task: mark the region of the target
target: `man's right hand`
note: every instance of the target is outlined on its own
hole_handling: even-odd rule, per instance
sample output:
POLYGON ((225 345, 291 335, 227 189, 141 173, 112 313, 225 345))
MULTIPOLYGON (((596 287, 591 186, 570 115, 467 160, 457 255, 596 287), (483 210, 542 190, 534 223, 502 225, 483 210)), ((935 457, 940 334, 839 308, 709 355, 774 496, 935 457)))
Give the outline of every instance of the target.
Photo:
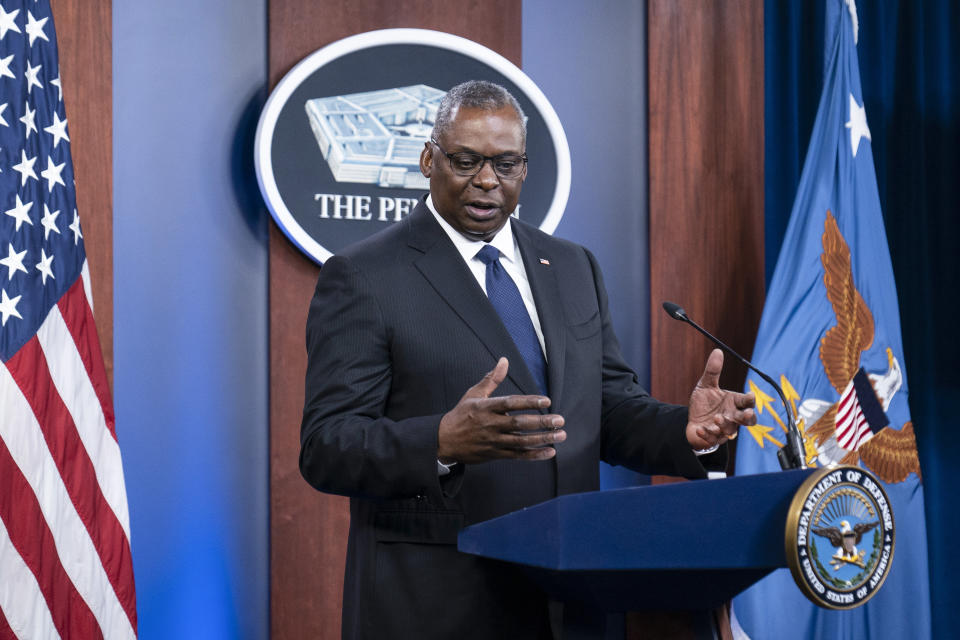
POLYGON ((441 418, 438 435, 438 460, 446 464, 454 462, 475 463, 498 459, 542 460, 552 458, 556 452, 552 445, 566 440, 563 417, 555 414, 530 413, 507 415, 513 412, 546 409, 550 404, 550 399, 544 396, 534 395, 490 396, 507 375, 509 363, 502 356, 493 370, 467 391, 455 407, 441 418))

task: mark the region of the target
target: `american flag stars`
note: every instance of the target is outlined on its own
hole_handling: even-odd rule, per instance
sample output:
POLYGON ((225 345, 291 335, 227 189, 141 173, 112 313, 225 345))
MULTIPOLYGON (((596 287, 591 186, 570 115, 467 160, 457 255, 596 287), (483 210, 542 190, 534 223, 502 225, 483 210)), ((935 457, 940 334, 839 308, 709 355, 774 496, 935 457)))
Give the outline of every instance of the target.
POLYGON ((43 284, 46 285, 46 281, 48 277, 54 279, 56 279, 52 271, 51 264, 54 258, 53 254, 47 257, 45 249, 41 248, 41 260, 36 264, 36 268, 41 274, 43 284))
POLYGON ((25 29, 29 37, 29 43, 32 46, 37 38, 41 38, 44 40, 50 42, 43 30, 43 26, 47 22, 49 18, 45 17, 40 20, 36 20, 31 12, 27 10, 27 23, 25 29))
POLYGON ((74 218, 69 226, 69 230, 73 232, 74 236, 74 245, 76 246, 78 242, 83 236, 80 229, 80 221, 76 209, 74 209, 74 218))
POLYGON ((6 258, 0 259, 0 264, 8 268, 8 280, 12 280, 14 275, 18 271, 22 271, 27 274, 27 270, 24 266, 23 262, 27 252, 26 250, 20 252, 16 252, 12 243, 8 243, 8 255, 6 258))
POLYGON ((19 120, 25 125, 25 136, 27 140, 29 140, 31 132, 37 132, 35 121, 36 110, 31 110, 29 102, 25 102, 25 113, 19 120))
POLYGON ((12 30, 17 33, 21 33, 21 30, 14 20, 19 13, 19 9, 15 9, 7 13, 2 6, 0 6, 0 41, 6 36, 7 32, 12 30))
POLYGON ((0 289, 0 326, 5 326, 8 320, 11 316, 22 319, 22 315, 17 311, 16 307, 22 296, 18 295, 11 299, 8 295, 6 289, 0 289))
POLYGON ((65 140, 69 143, 69 137, 66 132, 67 119, 61 121, 58 113, 54 110, 53 117, 53 124, 44 128, 44 131, 50 133, 53 137, 53 145, 55 149, 61 140, 65 140))
POLYGON ((39 74, 42 68, 42 65, 40 65, 33 67, 29 59, 26 64, 26 68, 24 77, 27 83, 27 88, 28 94, 33 87, 43 89, 43 85, 39 79, 39 74))
POLYGON ((62 172, 67 163, 62 163, 55 165, 52 159, 48 156, 47 160, 48 164, 47 168, 41 172, 41 177, 48 181, 48 191, 52 191, 55 184, 66 186, 61 176, 62 172))
POLYGON ((36 161, 36 157, 28 159, 25 151, 21 148, 21 162, 18 164, 13 166, 13 169, 21 174, 21 186, 26 185, 28 178, 32 178, 36 180, 37 176, 33 168, 36 161))
MULTIPOLYGON (((50 285, 54 289, 73 279, 82 265, 80 220, 76 212, 69 144, 68 122, 62 107, 62 88, 56 57, 50 54, 52 32, 50 18, 39 5, 14 8, 8 1, 0 4, 0 210, 4 215, 0 217, 0 282, 5 282, 3 302, 3 327, 10 330, 13 318, 29 325, 43 314, 21 314, 25 305, 45 307, 56 300, 62 292, 43 293, 50 285), (69 227, 58 219, 62 210, 75 212, 69 227), (63 236, 68 229, 73 234, 63 236)), ((16 343, 21 341, 8 333, 4 339, 16 343)))
POLYGON ((40 221, 44 229, 44 239, 47 240, 50 232, 61 234, 56 224, 56 220, 60 213, 59 210, 51 212, 47 204, 44 202, 44 214, 40 221))
POLYGON ((15 206, 5 212, 6 215, 12 217, 16 221, 15 231, 20 231, 21 224, 25 222, 31 226, 33 223, 28 214, 33 204, 33 202, 23 203, 19 195, 17 194, 15 206))

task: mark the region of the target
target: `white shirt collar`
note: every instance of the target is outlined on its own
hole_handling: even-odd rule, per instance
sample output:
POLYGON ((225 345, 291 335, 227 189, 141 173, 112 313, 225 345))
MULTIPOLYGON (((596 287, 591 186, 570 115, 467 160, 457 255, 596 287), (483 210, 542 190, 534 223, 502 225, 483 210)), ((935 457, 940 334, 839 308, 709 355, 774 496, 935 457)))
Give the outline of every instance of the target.
MULTIPOLYGON (((426 201, 426 205, 442 228, 450 238, 454 245, 466 261, 473 260, 479 251, 486 243, 468 238, 454 229, 448 222, 439 215, 432 201, 432 196, 428 195, 426 201)), ((512 262, 519 262, 519 255, 512 228, 512 224, 508 219, 508 223, 503 226, 489 243, 500 251, 501 257, 512 262)))

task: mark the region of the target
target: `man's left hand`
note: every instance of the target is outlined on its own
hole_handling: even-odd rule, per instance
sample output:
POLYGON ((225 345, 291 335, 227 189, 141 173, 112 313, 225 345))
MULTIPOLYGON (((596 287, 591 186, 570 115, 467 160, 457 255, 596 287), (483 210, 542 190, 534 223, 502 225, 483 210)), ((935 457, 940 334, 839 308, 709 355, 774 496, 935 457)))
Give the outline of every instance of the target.
POLYGON ((708 449, 735 438, 738 432, 739 425, 751 425, 756 423, 756 416, 754 411, 755 399, 753 395, 719 389, 719 379, 723 364, 723 351, 714 348, 708 358, 704 372, 690 396, 688 423, 686 429, 686 437, 692 448, 696 450, 708 449))

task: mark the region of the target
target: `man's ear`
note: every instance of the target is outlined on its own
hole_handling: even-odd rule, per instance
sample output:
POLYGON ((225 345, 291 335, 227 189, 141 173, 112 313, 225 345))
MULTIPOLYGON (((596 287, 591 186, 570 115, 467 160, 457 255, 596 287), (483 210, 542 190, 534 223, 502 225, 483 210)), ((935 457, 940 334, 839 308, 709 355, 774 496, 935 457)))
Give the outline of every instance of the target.
POLYGON ((424 148, 420 156, 420 168, 421 172, 425 177, 429 178, 431 177, 433 156, 432 148, 429 142, 424 144, 424 148))

